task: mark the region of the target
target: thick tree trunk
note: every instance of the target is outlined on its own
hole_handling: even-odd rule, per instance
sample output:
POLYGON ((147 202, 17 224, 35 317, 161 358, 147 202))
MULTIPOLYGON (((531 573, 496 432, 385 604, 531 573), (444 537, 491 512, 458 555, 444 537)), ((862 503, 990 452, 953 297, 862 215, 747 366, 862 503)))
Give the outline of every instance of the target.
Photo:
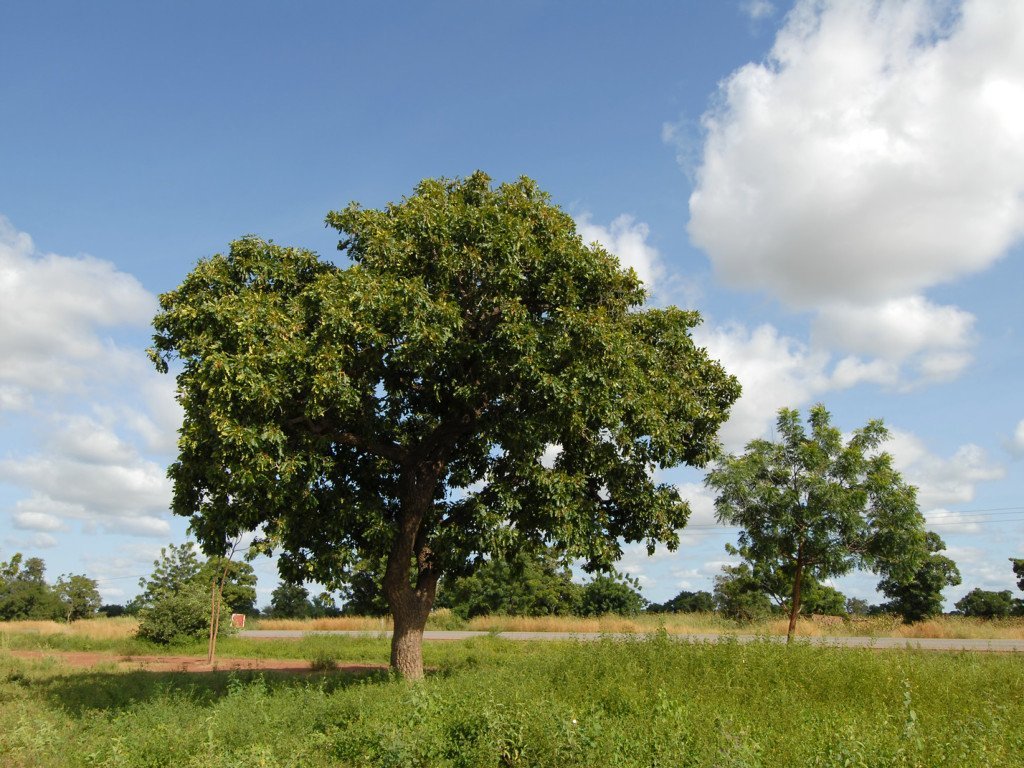
POLYGON ((434 486, 440 473, 441 464, 424 467, 425 473, 411 473, 403 478, 402 515, 389 556, 383 583, 384 592, 394 621, 390 665, 403 679, 418 680, 423 678, 422 641, 425 625, 435 600, 438 577, 422 525, 425 515, 433 502, 434 486), (416 566, 415 584, 409 576, 414 561, 416 566))
POLYGON ((800 561, 798 557, 791 600, 791 606, 788 631, 787 636, 787 644, 791 643, 795 634, 797 617, 800 607, 803 565, 800 561))
POLYGON ((408 612, 393 609, 394 629, 391 648, 390 666, 403 679, 413 681, 422 679, 424 675, 422 644, 424 630, 429 610, 408 612))

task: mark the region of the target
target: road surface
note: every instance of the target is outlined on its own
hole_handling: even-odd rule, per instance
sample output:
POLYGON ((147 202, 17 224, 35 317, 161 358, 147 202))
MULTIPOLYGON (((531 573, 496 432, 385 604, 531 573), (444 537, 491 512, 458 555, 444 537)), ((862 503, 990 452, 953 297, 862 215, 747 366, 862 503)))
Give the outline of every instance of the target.
MULTIPOLYGON (((796 641, 825 646, 884 649, 888 648, 955 651, 1024 652, 1024 640, 1006 640, 874 637, 856 636, 809 637, 797 636, 796 641)), ((447 631, 429 630, 424 633, 424 640, 453 641, 490 636, 519 641, 594 641, 605 638, 620 640, 643 639, 647 635, 628 633, 519 632, 447 631)), ((243 630, 238 633, 238 637, 250 639, 295 639, 316 635, 359 637, 391 637, 391 631, 313 630, 243 630)), ((718 642, 734 640, 741 643, 762 641, 785 642, 785 636, 696 634, 669 634, 670 639, 680 642, 718 642)))

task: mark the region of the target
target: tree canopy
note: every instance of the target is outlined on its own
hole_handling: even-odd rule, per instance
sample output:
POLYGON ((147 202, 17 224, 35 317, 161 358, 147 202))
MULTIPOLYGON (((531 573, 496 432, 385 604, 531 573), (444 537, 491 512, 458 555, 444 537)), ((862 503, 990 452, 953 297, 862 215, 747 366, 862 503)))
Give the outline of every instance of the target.
POLYGON ((622 541, 675 546, 690 509, 672 485, 652 481, 652 469, 685 463, 702 467, 718 454, 717 431, 739 393, 739 385, 690 338, 700 315, 676 308, 640 309, 646 295, 638 277, 599 245, 583 243, 572 221, 529 178, 494 187, 483 172, 461 180, 425 180, 411 196, 377 211, 354 204, 326 216, 349 263, 334 264, 305 249, 284 247, 249 236, 233 243, 228 253, 201 260, 178 288, 161 296, 152 356, 160 371, 177 365, 178 398, 185 410, 177 459, 168 471, 174 482, 173 511, 187 517, 207 552, 216 553, 241 532, 261 529, 265 548, 278 550, 284 577, 340 586, 360 561, 386 556, 383 590, 395 620, 391 665, 409 677, 422 676, 421 635, 440 577, 468 573, 487 554, 512 551, 522 543, 550 544, 593 569, 608 568, 621 554, 622 541), (551 466, 541 458, 553 445, 561 449, 551 466))
POLYGON ((44 619, 49 620, 63 618, 65 614, 60 600, 57 594, 45 581, 45 562, 39 557, 24 558, 23 553, 14 553, 9 561, 0 561, 0 620, 44 619))
POLYGON ((652 603, 645 610, 650 613, 695 613, 704 612, 709 613, 715 611, 715 605, 712 593, 705 591, 691 591, 683 590, 674 597, 664 603, 652 603))
POLYGON ((716 509, 719 521, 741 527, 738 547, 727 547, 752 565, 753 577, 762 583, 790 584, 790 640, 801 605, 801 586, 806 574, 819 580, 847 573, 856 567, 868 567, 897 579, 909 579, 925 556, 924 520, 917 507, 915 488, 905 483, 893 467, 891 457, 878 449, 889 434, 880 421, 872 421, 845 440, 821 403, 809 411, 809 434, 796 410, 781 408, 776 424, 779 441, 751 440, 742 456, 725 458, 708 474, 706 483, 717 492, 716 509))
POLYGON ((879 584, 879 589, 890 601, 884 606, 886 610, 901 615, 905 623, 913 623, 942 613, 943 605, 942 590, 948 586, 955 586, 961 584, 961 575, 954 561, 938 552, 945 550, 945 544, 939 535, 929 531, 926 535, 926 546, 929 553, 909 579, 898 580, 890 576, 883 578, 879 584))
POLYGON ((1013 572, 1018 579, 1017 584, 1019 589, 1024 590, 1024 559, 1016 558, 1010 558, 1013 572))
POLYGON ((250 614, 255 613, 256 589, 257 579, 252 566, 244 562, 217 557, 200 560, 193 541, 187 541, 180 545, 171 544, 162 548, 160 555, 153 563, 153 571, 149 576, 140 579, 139 584, 143 591, 132 601, 131 608, 136 611, 153 604, 163 595, 171 594, 193 587, 199 587, 203 593, 209 595, 211 584, 225 576, 222 592, 222 602, 229 611, 250 614))
POLYGON ((1010 590, 993 591, 975 588, 955 603, 956 609, 965 616, 991 619, 996 618, 1005 618, 1021 611, 1021 601, 1014 599, 1010 590))

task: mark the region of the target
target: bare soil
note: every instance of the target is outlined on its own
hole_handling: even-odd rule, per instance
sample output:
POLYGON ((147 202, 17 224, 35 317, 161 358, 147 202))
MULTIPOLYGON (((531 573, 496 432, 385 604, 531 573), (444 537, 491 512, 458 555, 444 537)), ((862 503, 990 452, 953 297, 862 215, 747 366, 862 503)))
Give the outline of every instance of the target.
MULTIPOLYGON (((202 673, 239 670, 308 672, 314 671, 312 662, 299 659, 216 658, 212 666, 205 657, 189 656, 123 655, 99 652, 79 652, 27 650, 8 650, 7 653, 16 658, 33 659, 54 659, 70 667, 79 668, 90 668, 100 666, 113 665, 120 669, 134 671, 202 673)), ((332 671, 355 673, 363 673, 387 669, 387 664, 339 663, 332 671)))

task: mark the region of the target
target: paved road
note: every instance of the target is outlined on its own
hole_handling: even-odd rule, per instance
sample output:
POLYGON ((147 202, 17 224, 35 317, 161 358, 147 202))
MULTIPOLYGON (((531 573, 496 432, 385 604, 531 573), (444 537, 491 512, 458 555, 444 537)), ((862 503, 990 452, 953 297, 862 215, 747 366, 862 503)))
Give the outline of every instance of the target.
MULTIPOLYGON (((997 640, 838 636, 834 637, 798 637, 799 641, 817 645, 844 647, 891 648, 954 651, 1024 652, 1024 640, 997 640)), ((593 641, 605 638, 624 640, 644 638, 643 635, 621 633, 616 634, 554 632, 502 632, 494 633, 478 631, 443 631, 429 630, 424 633, 425 640, 463 640, 477 637, 496 636, 504 639, 523 641, 593 641)), ((244 630, 238 633, 238 637, 254 639, 296 639, 313 635, 327 635, 357 637, 390 637, 391 631, 289 630, 244 630)), ((759 641, 785 642, 785 636, 694 634, 670 634, 671 639, 681 642, 716 642, 733 640, 743 643, 759 641)))

